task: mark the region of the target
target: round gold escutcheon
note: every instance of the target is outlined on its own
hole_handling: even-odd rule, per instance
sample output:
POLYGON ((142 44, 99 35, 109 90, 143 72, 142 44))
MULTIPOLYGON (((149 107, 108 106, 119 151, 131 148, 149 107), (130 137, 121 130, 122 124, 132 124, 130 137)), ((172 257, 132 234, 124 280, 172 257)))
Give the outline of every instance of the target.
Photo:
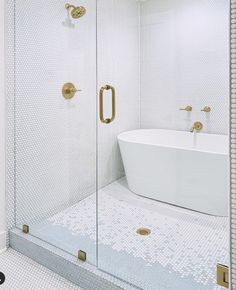
POLYGON ((62 89, 62 94, 65 99, 69 99, 68 100, 73 98, 77 92, 82 91, 77 89, 76 88, 73 83, 67 83, 65 84, 64 85, 62 89))
POLYGON ((151 230, 147 228, 141 228, 137 229, 136 233, 143 236, 147 236, 151 234, 151 230))

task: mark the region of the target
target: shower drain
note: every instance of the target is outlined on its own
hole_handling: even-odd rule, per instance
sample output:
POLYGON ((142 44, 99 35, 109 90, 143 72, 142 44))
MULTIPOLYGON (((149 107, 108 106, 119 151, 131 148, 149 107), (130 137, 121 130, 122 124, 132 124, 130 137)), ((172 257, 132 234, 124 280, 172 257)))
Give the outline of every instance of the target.
POLYGON ((150 229, 146 228, 140 228, 138 229, 137 229, 136 233, 140 235, 145 236, 150 235, 151 231, 150 229))

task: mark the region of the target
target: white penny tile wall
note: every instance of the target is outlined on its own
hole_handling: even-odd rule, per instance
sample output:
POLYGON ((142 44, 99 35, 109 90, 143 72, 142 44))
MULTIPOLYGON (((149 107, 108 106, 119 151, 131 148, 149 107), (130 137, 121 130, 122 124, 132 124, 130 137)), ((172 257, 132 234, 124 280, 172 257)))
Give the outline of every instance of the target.
POLYGON ((61 0, 55 0, 48 2, 46 6, 41 0, 21 2, 15 1, 15 124, 15 178, 16 212, 17 224, 29 223, 53 212, 79 201, 95 191, 96 163, 96 1, 79 1, 87 10, 86 15, 80 19, 70 19, 70 26, 65 5, 67 1, 61 0), (62 87, 66 82, 71 82, 82 91, 77 93, 75 97, 68 101, 62 97, 62 87))
MULTIPOLYGON (((16 217, 18 225, 42 218, 84 198, 96 190, 96 121, 98 124, 99 187, 103 187, 124 174, 123 168, 117 141, 117 134, 127 130, 140 128, 139 76, 139 4, 132 0, 116 1, 98 0, 98 31, 97 48, 99 69, 96 73, 96 1, 83 1, 79 3, 87 8, 87 14, 79 20, 69 19, 65 7, 66 0, 53 1, 48 5, 43 5, 41 0, 21 3, 13 0, 7 0, 8 13, 7 26, 8 65, 7 82, 8 114, 8 161, 7 165, 8 221, 12 226, 16 217), (113 85, 116 89, 117 111, 116 120, 111 125, 105 125, 95 118, 98 101, 97 89, 107 84, 113 85), (81 90, 72 101, 66 101, 61 94, 62 84, 70 80, 81 90), (95 81, 97 72, 98 83, 95 81)), ((106 115, 110 115, 109 92, 106 96, 106 115)))
MULTIPOLYGON (((120 153, 117 140, 117 135, 122 132, 139 128, 140 124, 139 116, 140 111, 139 62, 139 4, 133 0, 98 0, 98 88, 107 84, 114 86, 116 90, 116 118, 114 122, 108 125, 104 124, 99 121, 98 126, 98 179, 99 187, 102 187, 114 181, 118 178, 124 175, 120 153)), ((105 103, 104 107, 106 116, 110 116, 111 112, 110 96, 110 92, 106 92, 105 97, 105 103)))
POLYGON ((224 134, 228 133, 229 82, 229 0, 177 0, 161 1, 152 0, 141 3, 141 128, 159 128, 179 130, 189 130, 195 121, 201 121, 204 126, 204 132, 224 134), (188 105, 193 105, 193 111, 189 113, 178 110, 188 105), (212 108, 211 113, 205 113, 200 110, 207 105, 212 108))

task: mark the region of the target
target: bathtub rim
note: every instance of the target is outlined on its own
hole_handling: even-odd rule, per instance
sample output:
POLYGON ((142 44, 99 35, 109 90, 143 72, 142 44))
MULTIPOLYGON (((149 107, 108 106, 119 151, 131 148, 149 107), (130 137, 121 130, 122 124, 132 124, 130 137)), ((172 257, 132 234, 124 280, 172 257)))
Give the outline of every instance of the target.
POLYGON ((121 133, 117 136, 118 141, 121 142, 131 143, 135 144, 144 145, 155 147, 159 147, 178 150, 182 150, 191 151, 210 154, 214 154, 227 156, 229 158, 230 154, 229 143, 229 135, 221 134, 200 133, 195 132, 193 133, 183 130, 160 129, 156 128, 152 129, 148 128, 150 129, 140 129, 125 131, 121 133), (167 145, 151 142, 140 141, 130 140, 128 138, 124 138, 123 135, 143 131, 156 131, 154 130, 163 132, 165 131, 169 131, 184 134, 196 134, 201 136, 208 135, 215 137, 217 136, 220 137, 225 137, 227 143, 225 148, 225 152, 222 152, 214 150, 211 151, 197 148, 186 147, 182 146, 167 145))

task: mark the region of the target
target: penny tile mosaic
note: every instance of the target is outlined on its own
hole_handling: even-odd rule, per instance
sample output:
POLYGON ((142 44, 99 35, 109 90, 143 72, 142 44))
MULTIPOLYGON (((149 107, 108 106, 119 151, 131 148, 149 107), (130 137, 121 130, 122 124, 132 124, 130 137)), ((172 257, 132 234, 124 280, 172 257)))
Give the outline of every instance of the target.
MULTIPOLYGON (((216 285, 216 267, 217 263, 229 264, 228 235, 228 223, 227 218, 211 216, 188 210, 140 197, 129 191, 125 179, 121 179, 99 191, 98 203, 99 207, 98 258, 99 268, 120 278, 131 282, 142 289, 156 289, 157 283, 164 289, 222 289, 216 285), (141 236, 136 232, 139 227, 145 227, 151 230, 151 234, 147 236, 141 236)), ((73 255, 77 255, 78 248, 87 252, 87 261, 96 265, 96 251, 94 250, 96 242, 96 233, 93 226, 96 215, 94 204, 96 201, 94 194, 79 203, 39 223, 30 226, 32 234, 56 246, 65 250, 73 255)))

